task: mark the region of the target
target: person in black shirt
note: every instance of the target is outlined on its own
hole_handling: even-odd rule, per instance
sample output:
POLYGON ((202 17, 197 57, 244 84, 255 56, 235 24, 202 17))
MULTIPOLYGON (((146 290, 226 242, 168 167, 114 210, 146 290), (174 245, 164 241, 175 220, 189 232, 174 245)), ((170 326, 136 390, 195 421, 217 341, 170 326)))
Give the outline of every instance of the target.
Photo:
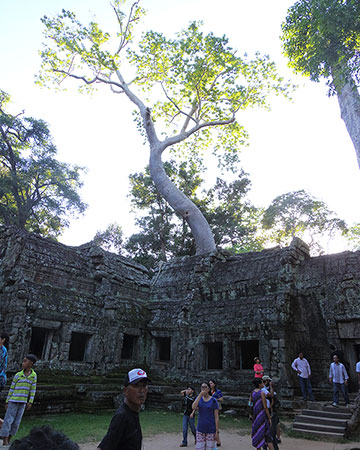
POLYGON ((184 406, 185 408, 183 418, 183 439, 182 443, 180 447, 187 447, 188 426, 190 426, 191 431, 196 441, 196 437, 195 418, 194 416, 195 412, 192 408, 192 405, 196 398, 194 387, 188 386, 187 389, 180 391, 184 398, 184 406))
POLYGON ((110 423, 107 433, 98 446, 97 450, 141 450, 142 442, 142 433, 138 414, 147 397, 149 379, 145 371, 138 368, 129 371, 125 379, 124 386, 124 402, 114 415, 110 423))

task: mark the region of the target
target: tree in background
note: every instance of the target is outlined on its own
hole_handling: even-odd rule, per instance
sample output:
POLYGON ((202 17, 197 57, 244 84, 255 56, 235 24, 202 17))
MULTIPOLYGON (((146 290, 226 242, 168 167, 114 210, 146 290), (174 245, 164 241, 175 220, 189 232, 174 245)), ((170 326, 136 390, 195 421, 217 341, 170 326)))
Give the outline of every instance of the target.
POLYGON ((350 227, 345 235, 349 243, 351 249, 354 250, 360 250, 360 223, 357 223, 350 227))
POLYGON ((120 254, 122 250, 123 246, 123 232, 121 227, 117 223, 113 223, 108 225, 104 231, 98 230, 95 235, 93 239, 94 244, 103 248, 108 251, 120 254))
POLYGON ((259 251, 263 249, 266 241, 261 230, 261 219, 263 212, 262 208, 258 208, 251 204, 246 197, 250 189, 251 183, 246 173, 239 171, 235 180, 229 183, 220 178, 217 178, 215 185, 206 191, 205 200, 204 213, 213 231, 215 240, 217 246, 227 249, 233 253, 241 253, 249 251, 259 251))
POLYGON ((210 227, 197 205, 188 198, 171 180, 167 174, 162 161, 164 151, 170 148, 178 154, 185 154, 189 156, 211 150, 217 155, 220 166, 235 164, 238 160, 239 147, 246 141, 246 132, 236 119, 236 113, 251 107, 268 107, 268 99, 271 94, 287 94, 290 86, 278 76, 274 65, 268 57, 257 54, 254 59, 240 58, 229 45, 226 37, 217 37, 210 33, 204 36, 199 23, 194 22, 171 39, 158 32, 150 31, 144 34, 137 47, 132 46, 134 27, 144 13, 137 0, 126 15, 123 10, 126 0, 115 0, 113 6, 119 29, 116 42, 94 22, 85 27, 78 21, 73 13, 65 11, 53 18, 44 17, 42 20, 46 28, 46 43, 42 53, 42 70, 38 79, 39 84, 54 82, 59 86, 67 79, 72 78, 80 82, 80 90, 91 90, 100 84, 107 86, 115 93, 122 93, 134 104, 138 113, 138 124, 146 137, 150 148, 150 175, 160 194, 189 226, 195 239, 197 255, 216 251, 216 243, 210 227))
MULTIPOLYGON (((250 187, 250 182, 245 173, 241 171, 235 181, 228 183, 221 179, 217 179, 215 185, 207 190, 202 187, 204 181, 200 176, 200 168, 193 162, 185 162, 179 163, 173 159, 164 164, 166 173, 175 185, 200 208, 212 229, 216 245, 237 252, 263 249, 263 243, 258 233, 261 212, 245 199, 250 187)), ((138 233, 131 235, 124 246, 129 255, 148 267, 153 267, 156 262, 163 261, 176 257, 195 254, 196 250, 195 242, 190 229, 186 221, 172 209, 160 194, 150 176, 149 167, 143 172, 130 175, 130 194, 133 210, 137 215, 135 222, 139 229, 138 233)))
POLYGON ((276 197, 267 209, 265 210, 262 222, 264 229, 269 231, 269 239, 283 246, 289 245, 291 241, 295 236, 304 240, 309 246, 313 254, 321 254, 323 251, 320 241, 327 237, 329 240, 337 233, 344 233, 347 229, 345 222, 337 218, 333 212, 328 209, 327 205, 323 202, 314 198, 303 190, 291 192, 276 197))
POLYGON ((298 0, 289 10, 285 21, 282 25, 283 34, 282 38, 285 55, 289 58, 291 67, 297 72, 309 76, 311 80, 317 81, 321 78, 327 79, 330 87, 330 92, 337 95, 343 120, 354 145, 359 166, 360 168, 360 98, 358 88, 360 84, 360 4, 359 0, 298 0))
POLYGON ((15 225, 30 232, 40 233, 44 236, 57 237, 68 224, 67 216, 77 213, 82 213, 87 206, 81 201, 78 191, 82 184, 80 180, 82 168, 57 161, 54 157, 57 151, 52 141, 47 124, 43 121, 28 117, 24 117, 23 113, 13 116, 4 110, 10 99, 9 95, 0 90, 0 223, 7 225, 15 225))

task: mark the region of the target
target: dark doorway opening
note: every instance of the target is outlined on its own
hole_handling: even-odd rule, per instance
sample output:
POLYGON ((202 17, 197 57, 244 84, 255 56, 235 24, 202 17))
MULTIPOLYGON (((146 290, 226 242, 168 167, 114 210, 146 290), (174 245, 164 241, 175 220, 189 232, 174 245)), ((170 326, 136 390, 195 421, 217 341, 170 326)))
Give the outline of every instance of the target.
POLYGON ((161 337, 157 338, 157 346, 158 360, 163 361, 168 361, 170 360, 171 346, 171 338, 169 337, 161 337))
POLYGON ((206 350, 206 368, 209 369, 222 369, 223 367, 223 343, 221 342, 215 342, 211 343, 207 343, 205 344, 206 350))
POLYGON ((53 331, 45 328, 39 327, 32 327, 30 344, 29 348, 29 352, 34 354, 40 359, 45 360, 49 359, 50 347, 51 344, 53 331))
POLYGON ((72 332, 71 337, 70 347, 69 354, 69 361, 84 361, 89 340, 91 335, 83 333, 77 332, 72 332))
POLYGON ((247 341, 237 341, 235 347, 235 364, 236 368, 244 370, 248 370, 253 369, 254 363, 254 358, 259 355, 259 340, 249 340, 247 341))
POLYGON ((137 346, 138 336, 131 335, 127 334, 124 334, 123 339, 123 343, 121 355, 121 359, 135 359, 136 357, 136 350, 137 346))

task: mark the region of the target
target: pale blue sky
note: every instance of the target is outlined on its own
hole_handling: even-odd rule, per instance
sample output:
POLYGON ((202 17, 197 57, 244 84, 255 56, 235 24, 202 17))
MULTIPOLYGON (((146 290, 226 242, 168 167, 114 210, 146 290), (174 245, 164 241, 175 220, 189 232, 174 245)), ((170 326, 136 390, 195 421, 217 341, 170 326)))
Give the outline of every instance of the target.
MULTIPOLYGON (((300 85, 291 103, 279 98, 274 101, 271 112, 259 111, 242 112, 238 119, 250 131, 250 147, 244 149, 242 158, 245 171, 249 172, 253 187, 250 197, 258 206, 267 206, 275 196, 294 190, 304 189, 324 201, 343 218, 351 223, 360 220, 357 198, 360 190, 360 175, 353 147, 340 116, 337 98, 327 98, 325 85, 312 83, 302 77, 295 77, 286 66, 287 62, 281 53, 280 25, 293 1, 281 0, 274 2, 267 0, 248 1, 240 0, 207 1, 203 0, 143 0, 142 4, 148 11, 142 28, 172 33, 186 26, 190 20, 203 20, 206 31, 228 36, 232 47, 238 49, 239 54, 259 52, 269 54, 276 62, 281 73, 300 85)), ((85 215, 72 223, 61 239, 66 244, 79 245, 91 239, 98 229, 103 229, 111 222, 119 223, 127 234, 134 232, 133 219, 129 212, 128 191, 128 174, 143 168, 148 158, 148 149, 144 147, 132 121, 131 106, 125 97, 115 95, 104 89, 91 97, 79 95, 70 83, 68 92, 62 93, 42 90, 34 84, 34 76, 40 65, 38 54, 42 39, 42 25, 39 19, 44 15, 52 15, 64 8, 75 12, 80 20, 85 22, 94 16, 107 27, 116 27, 109 2, 104 0, 14 0, 0 3, 0 54, 1 60, 0 87, 13 97, 12 112, 25 109, 26 114, 48 121, 57 146, 59 159, 89 167, 81 195, 90 206, 85 215)), ((329 250, 340 250, 342 246, 336 245, 329 250)))

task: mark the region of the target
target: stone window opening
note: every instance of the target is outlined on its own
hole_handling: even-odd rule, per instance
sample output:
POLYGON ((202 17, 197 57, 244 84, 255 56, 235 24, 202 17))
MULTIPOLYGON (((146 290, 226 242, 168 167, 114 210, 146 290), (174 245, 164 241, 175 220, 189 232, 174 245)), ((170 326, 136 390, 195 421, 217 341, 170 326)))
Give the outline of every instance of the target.
POLYGON ((121 354, 121 359, 127 359, 129 360, 136 359, 137 355, 137 350, 138 336, 131 335, 124 333, 123 340, 123 342, 121 354))
POLYGON ((91 343, 92 341, 92 335, 86 333, 76 332, 71 332, 71 338, 69 354, 69 361, 75 361, 80 362, 89 360, 91 343))
POLYGON ((158 337, 157 339, 156 337, 157 356, 157 360, 162 361, 170 361, 171 347, 171 338, 169 337, 158 337))
POLYGON ((235 368, 242 370, 253 370, 254 362, 254 358, 259 355, 259 340, 246 340, 244 341, 236 341, 235 346, 235 368))
POLYGON ((38 359, 43 360, 50 360, 50 355, 51 347, 53 336, 53 331, 54 330, 40 327, 32 327, 31 332, 31 337, 29 349, 29 353, 32 353, 36 355, 38 359))
POLYGON ((211 343, 205 343, 205 369, 210 370, 214 370, 223 369, 223 342, 213 342, 211 343))

